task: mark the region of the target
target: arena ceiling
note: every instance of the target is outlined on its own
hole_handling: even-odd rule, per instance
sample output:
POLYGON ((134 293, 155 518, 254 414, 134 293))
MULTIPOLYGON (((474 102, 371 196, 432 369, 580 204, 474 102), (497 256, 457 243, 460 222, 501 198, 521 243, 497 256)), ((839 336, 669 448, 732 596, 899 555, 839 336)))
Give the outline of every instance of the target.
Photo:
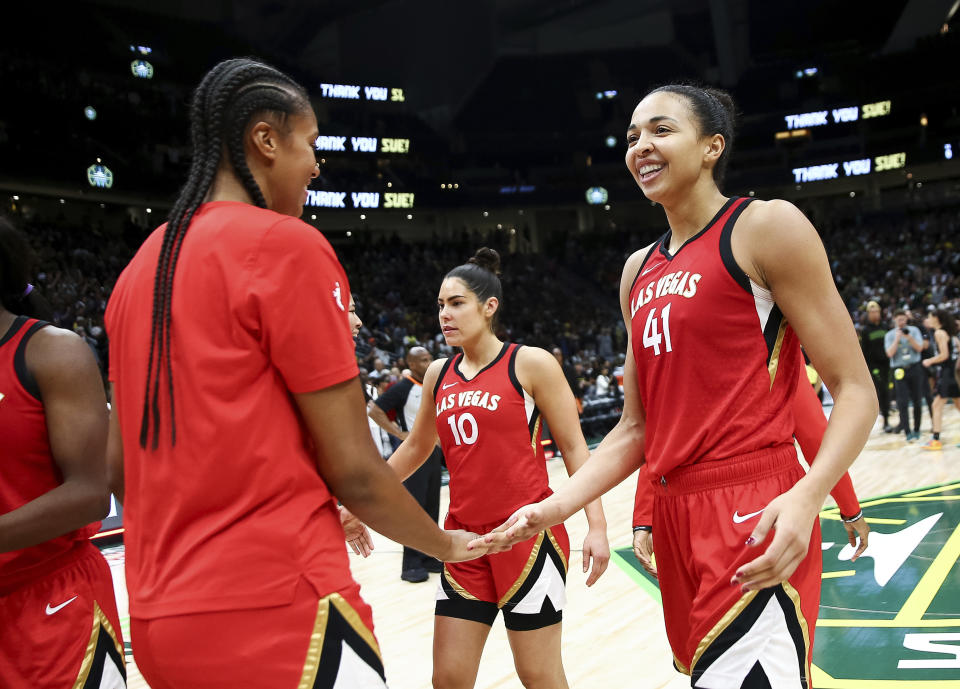
POLYGON ((264 52, 315 75, 336 75, 347 80, 404 84, 424 110, 447 108, 450 118, 501 58, 512 56, 543 56, 642 51, 644 78, 657 79, 656 70, 679 63, 691 77, 733 87, 745 69, 767 61, 802 60, 838 52, 891 53, 911 47, 918 37, 936 32, 960 4, 960 0, 776 0, 470 0, 204 0, 90 0, 88 5, 209 23, 264 52))

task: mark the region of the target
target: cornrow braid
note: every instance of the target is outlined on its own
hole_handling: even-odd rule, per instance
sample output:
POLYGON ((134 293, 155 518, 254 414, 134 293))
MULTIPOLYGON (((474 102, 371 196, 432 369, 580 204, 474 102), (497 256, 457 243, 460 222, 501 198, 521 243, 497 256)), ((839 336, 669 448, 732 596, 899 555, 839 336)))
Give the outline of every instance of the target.
POLYGON ((194 92, 190 109, 190 127, 193 155, 188 177, 171 210, 164 233, 154 281, 150 344, 139 443, 145 449, 149 439, 152 449, 158 448, 161 419, 159 397, 161 375, 166 372, 169 400, 171 445, 176 443, 175 405, 171 355, 172 301, 175 269, 186 233, 194 216, 210 189, 220 167, 223 150, 227 151, 233 171, 257 207, 267 208, 266 201, 246 162, 243 139, 247 126, 256 113, 270 112, 284 123, 288 117, 309 110, 309 100, 303 88, 287 75, 264 63, 246 58, 222 61, 206 74, 194 92))

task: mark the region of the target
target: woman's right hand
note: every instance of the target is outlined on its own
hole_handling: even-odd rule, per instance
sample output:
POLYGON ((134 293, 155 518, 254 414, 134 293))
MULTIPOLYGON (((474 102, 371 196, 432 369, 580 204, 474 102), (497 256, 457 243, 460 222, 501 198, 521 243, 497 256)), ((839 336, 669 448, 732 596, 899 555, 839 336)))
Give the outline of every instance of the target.
POLYGON ((489 548, 482 544, 482 543, 471 548, 467 547, 472 543, 477 543, 480 538, 478 534, 462 530, 446 530, 445 532, 450 538, 450 545, 446 554, 439 558, 445 562, 458 562, 470 560, 480 557, 488 552, 489 548))
POLYGON ((633 535, 633 550, 635 555, 645 571, 655 578, 657 578, 657 572, 654 560, 653 541, 652 532, 645 530, 636 530, 633 535))

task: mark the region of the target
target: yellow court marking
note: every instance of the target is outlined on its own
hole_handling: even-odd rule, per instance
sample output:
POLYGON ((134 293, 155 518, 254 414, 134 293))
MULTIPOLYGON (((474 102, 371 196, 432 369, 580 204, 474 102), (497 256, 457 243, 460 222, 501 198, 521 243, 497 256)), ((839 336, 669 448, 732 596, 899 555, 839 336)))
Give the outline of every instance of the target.
POLYGON ((944 581, 960 555, 960 526, 958 526, 944 545, 940 552, 931 564, 895 618, 898 622, 918 621, 922 618, 930 604, 940 589, 944 581))
POLYGON ((909 498, 881 498, 869 501, 861 504, 861 508, 882 504, 893 503, 935 502, 944 501, 955 501, 960 500, 960 495, 945 495, 941 496, 928 496, 909 498))
POLYGON ((817 627, 867 628, 925 628, 956 627, 960 626, 960 619, 954 618, 922 619, 905 624, 894 619, 832 619, 818 618, 817 627))
POLYGON ((960 482, 952 484, 928 489, 911 493, 905 494, 904 497, 917 497, 929 495, 954 489, 960 488, 960 482))
POLYGON ((854 570, 842 570, 838 571, 828 572, 824 572, 821 574, 822 579, 827 579, 845 577, 852 576, 857 572, 854 570))
MULTIPOLYGON (((866 518, 867 523, 901 525, 906 523, 906 520, 902 519, 867 517, 866 518)), ((830 514, 820 514, 821 518, 830 520, 839 521, 841 520, 839 513, 832 513, 830 514)))
POLYGON ((812 684, 819 689, 960 689, 960 680, 889 680, 834 678, 825 672, 816 665, 812 664, 811 674, 812 684))

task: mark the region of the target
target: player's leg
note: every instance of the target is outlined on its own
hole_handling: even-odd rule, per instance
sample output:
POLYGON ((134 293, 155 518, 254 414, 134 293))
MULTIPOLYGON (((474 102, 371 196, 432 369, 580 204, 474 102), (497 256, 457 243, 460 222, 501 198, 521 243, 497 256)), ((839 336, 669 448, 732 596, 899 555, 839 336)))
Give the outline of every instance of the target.
POLYGON ((542 628, 519 631, 508 628, 507 633, 519 679, 526 689, 567 689, 568 685, 563 666, 561 654, 561 638, 562 622, 557 622, 542 628))
MULTIPOLYGON (((475 685, 483 648, 492 625, 484 622, 436 614, 435 618, 433 652, 433 689, 472 689, 475 685)), ((497 614, 494 607, 493 615, 497 614)))

